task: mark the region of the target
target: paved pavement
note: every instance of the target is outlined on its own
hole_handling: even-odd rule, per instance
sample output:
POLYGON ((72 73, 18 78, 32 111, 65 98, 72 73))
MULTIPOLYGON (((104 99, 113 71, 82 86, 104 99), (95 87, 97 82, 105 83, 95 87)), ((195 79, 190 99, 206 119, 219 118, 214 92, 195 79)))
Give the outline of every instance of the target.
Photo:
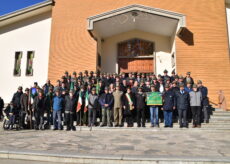
POLYGON ((136 157, 175 158, 192 158, 196 159, 201 158, 219 159, 224 158, 230 160, 230 130, 222 130, 216 131, 208 130, 202 131, 202 129, 191 130, 187 129, 180 129, 174 130, 170 129, 166 130, 158 129, 149 129, 151 128, 130 130, 126 128, 114 129, 100 128, 100 130, 94 129, 91 131, 85 129, 89 129, 85 127, 82 131, 76 130, 78 131, 54 131, 50 130, 40 131, 29 130, 21 131, 0 131, 0 151, 28 152, 39 153, 45 153, 67 155, 78 155, 107 156, 131 156, 136 157))

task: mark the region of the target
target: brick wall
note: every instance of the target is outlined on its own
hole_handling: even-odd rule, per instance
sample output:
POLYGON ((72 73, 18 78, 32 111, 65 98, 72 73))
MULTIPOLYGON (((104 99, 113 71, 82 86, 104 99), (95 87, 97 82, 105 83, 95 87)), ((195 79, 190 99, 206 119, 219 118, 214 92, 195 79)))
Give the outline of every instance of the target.
POLYGON ((87 23, 86 19, 91 16, 133 4, 139 4, 181 13, 186 15, 187 23, 188 35, 185 35, 185 38, 176 38, 176 47, 177 69, 178 74, 184 74, 188 71, 191 71, 195 80, 201 79, 209 89, 209 95, 212 102, 217 103, 217 90, 222 89, 227 97, 228 101, 228 105, 230 108, 230 90, 228 86, 230 83, 230 66, 228 48, 227 27, 226 23, 225 0, 142 0, 61 0, 56 0, 56 4, 53 10, 53 16, 51 40, 50 58, 49 63, 49 78, 53 81, 57 79, 63 74, 65 70, 72 72, 72 71, 95 70, 96 68, 96 41, 92 39, 87 30, 87 23))

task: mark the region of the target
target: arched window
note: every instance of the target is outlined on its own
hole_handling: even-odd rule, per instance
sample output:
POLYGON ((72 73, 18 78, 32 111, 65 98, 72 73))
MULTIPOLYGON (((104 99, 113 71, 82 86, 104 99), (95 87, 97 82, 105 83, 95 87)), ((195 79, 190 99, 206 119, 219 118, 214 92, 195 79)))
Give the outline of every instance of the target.
POLYGON ((134 39, 129 40, 119 43, 118 44, 118 56, 121 57, 129 57, 148 56, 152 56, 154 51, 154 43, 149 41, 134 38, 134 39))

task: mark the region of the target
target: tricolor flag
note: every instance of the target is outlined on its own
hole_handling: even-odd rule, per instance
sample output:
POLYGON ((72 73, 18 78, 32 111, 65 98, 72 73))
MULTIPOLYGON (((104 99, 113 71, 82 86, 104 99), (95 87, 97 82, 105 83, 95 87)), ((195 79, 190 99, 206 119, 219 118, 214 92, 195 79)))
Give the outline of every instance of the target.
POLYGON ((77 108, 77 112, 79 112, 81 108, 82 104, 82 100, 81 91, 79 93, 78 103, 77 108))
POLYGON ((89 98, 88 90, 85 95, 85 105, 84 112, 87 112, 88 108, 88 103, 89 105, 88 96, 89 98))
MULTIPOLYGON (((77 108, 77 112, 79 112, 83 103, 82 97, 82 93, 80 90, 79 96, 77 108)), ((84 112, 87 112, 88 108, 88 103, 89 105, 88 99, 88 95, 89 97, 88 92, 88 90, 85 95, 85 101, 84 112)))

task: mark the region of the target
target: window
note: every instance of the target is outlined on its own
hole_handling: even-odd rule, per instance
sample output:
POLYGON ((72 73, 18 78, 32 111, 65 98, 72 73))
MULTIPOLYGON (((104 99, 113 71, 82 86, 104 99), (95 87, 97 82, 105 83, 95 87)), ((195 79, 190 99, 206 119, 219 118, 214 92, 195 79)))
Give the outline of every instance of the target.
POLYGON ((125 41, 118 44, 118 56, 134 57, 141 56, 148 56, 153 55, 154 47, 154 46, 153 42, 146 41, 141 39, 130 39, 132 40, 125 41))
POLYGON ((14 76, 21 76, 21 66, 22 52, 15 52, 15 60, 14 69, 14 73, 13 71, 14 76))
POLYGON ((26 76, 33 76, 33 63, 34 55, 34 51, 28 51, 27 54, 27 61, 26 72, 26 76))

